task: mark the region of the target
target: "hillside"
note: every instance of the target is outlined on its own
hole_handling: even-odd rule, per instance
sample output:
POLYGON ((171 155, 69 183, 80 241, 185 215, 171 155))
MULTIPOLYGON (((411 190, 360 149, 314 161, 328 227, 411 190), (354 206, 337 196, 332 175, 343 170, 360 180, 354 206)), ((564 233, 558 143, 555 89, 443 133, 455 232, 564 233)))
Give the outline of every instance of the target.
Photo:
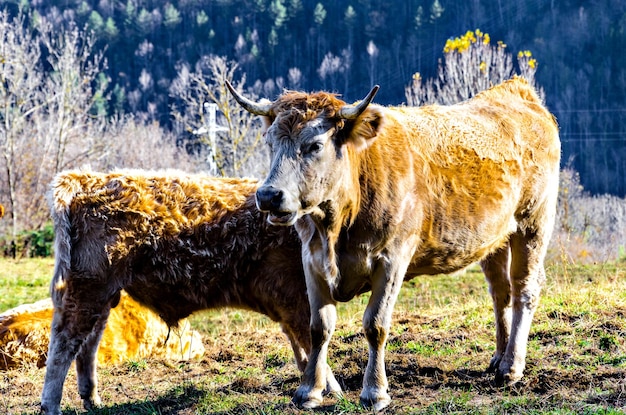
MULTIPOLYGON (((246 76, 246 83, 259 95, 272 98, 285 87, 308 90, 326 89, 340 92, 347 101, 359 99, 374 83, 382 85, 376 101, 385 104, 406 102, 404 91, 415 71, 427 76, 434 76, 446 39, 478 28, 505 43, 512 54, 529 49, 538 62, 537 81, 545 89, 547 104, 558 118, 562 131, 564 163, 570 162, 580 174, 583 186, 594 193, 626 194, 626 184, 622 178, 626 170, 626 57, 623 47, 626 42, 626 2, 615 0, 582 1, 512 0, 463 2, 447 0, 354 0, 343 2, 316 0, 52 0, 23 3, 40 18, 49 19, 57 28, 68 27, 72 21, 80 28, 88 26, 97 36, 96 47, 104 51, 107 62, 108 91, 111 97, 106 104, 110 113, 131 113, 171 129, 171 107, 175 102, 170 93, 171 84, 184 64, 192 68, 205 55, 223 56, 239 64, 236 77, 246 76)), ((17 2, 4 1, 2 5, 16 14, 17 2)))

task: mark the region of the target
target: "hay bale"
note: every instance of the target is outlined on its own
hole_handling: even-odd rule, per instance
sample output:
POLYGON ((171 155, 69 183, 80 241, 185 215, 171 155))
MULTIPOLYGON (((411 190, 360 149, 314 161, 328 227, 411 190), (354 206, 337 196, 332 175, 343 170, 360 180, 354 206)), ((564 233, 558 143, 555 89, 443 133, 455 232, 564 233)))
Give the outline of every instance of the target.
MULTIPOLYGON (((190 327, 186 319, 180 321, 179 327, 171 329, 154 313, 134 300, 123 291, 118 307, 112 308, 98 351, 98 365, 108 365, 146 358, 156 358, 177 361, 199 358, 205 353, 201 335, 190 327)), ((27 365, 45 366, 47 356, 53 310, 50 298, 31 304, 22 305, 0 314, 0 371, 27 365)))

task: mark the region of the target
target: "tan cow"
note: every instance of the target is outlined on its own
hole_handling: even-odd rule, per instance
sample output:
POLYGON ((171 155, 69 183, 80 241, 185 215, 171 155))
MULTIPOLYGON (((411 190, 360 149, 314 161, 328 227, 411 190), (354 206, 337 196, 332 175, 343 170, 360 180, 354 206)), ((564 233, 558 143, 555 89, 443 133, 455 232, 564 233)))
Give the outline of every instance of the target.
MULTIPOLYGON (((101 402, 97 390, 95 355, 110 311, 119 302, 122 288, 140 303, 152 309, 170 326, 176 326, 179 320, 198 310, 229 306, 260 312, 280 323, 292 345, 299 369, 304 370, 310 349, 309 310, 298 237, 292 229, 270 226, 255 206, 255 192, 259 183, 250 179, 227 179, 171 172, 119 171, 109 173, 71 171, 58 174, 52 185, 50 201, 55 232, 55 270, 51 285, 51 296, 55 309, 52 325, 41 407, 46 414, 59 415, 63 385, 70 365, 75 358, 79 392, 87 409, 101 402)), ((332 392, 340 389, 329 369, 328 387, 332 392)))
POLYGON ((531 322, 545 277, 543 261, 554 224, 560 157, 558 126, 531 86, 523 79, 515 78, 481 93, 472 99, 453 106, 387 107, 370 104, 378 86, 358 105, 348 105, 330 93, 286 92, 273 103, 254 103, 229 88, 240 104, 250 112, 264 116, 268 126, 265 138, 271 149, 271 169, 263 185, 257 191, 257 206, 268 213, 269 223, 295 226, 303 245, 303 258, 311 310, 312 353, 293 401, 305 407, 320 406, 325 383, 327 348, 336 323, 336 301, 346 301, 371 287, 372 294, 363 317, 363 328, 370 347, 360 400, 378 411, 390 403, 383 356, 393 310, 403 279, 422 274, 451 273, 479 260, 489 283, 496 316, 496 350, 490 365, 500 383, 513 384, 522 377, 531 322))

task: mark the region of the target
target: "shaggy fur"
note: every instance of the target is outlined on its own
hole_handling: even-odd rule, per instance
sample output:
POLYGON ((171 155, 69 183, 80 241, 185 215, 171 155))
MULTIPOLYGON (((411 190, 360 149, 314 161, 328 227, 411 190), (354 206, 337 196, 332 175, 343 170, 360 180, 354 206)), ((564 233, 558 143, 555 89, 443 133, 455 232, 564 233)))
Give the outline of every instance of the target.
POLYGON ((312 315, 311 330, 313 342, 310 362, 293 400, 306 408, 321 405, 328 345, 336 320, 335 302, 346 301, 369 288, 373 291, 362 321, 369 347, 369 360, 363 379, 362 403, 380 411, 390 403, 384 364, 384 352, 394 305, 403 279, 422 274, 451 273, 479 260, 491 287, 496 319, 496 350, 490 365, 498 381, 513 384, 523 376, 529 330, 545 275, 543 262, 554 223, 558 186, 560 147, 557 124, 532 88, 524 79, 516 78, 481 93, 472 99, 453 106, 387 107, 366 104, 353 116, 342 118, 349 106, 331 94, 287 92, 270 105, 241 105, 266 118, 266 139, 272 150, 272 166, 268 176, 257 192, 257 203, 275 225, 295 225, 303 245, 303 258, 312 315))
MULTIPOLYGON (((138 171, 122 171, 107 173, 71 171, 58 174, 52 185, 50 200, 55 229, 55 270, 51 285, 51 296, 55 307, 41 409, 48 414, 59 415, 63 384, 70 364, 76 358, 79 392, 87 409, 99 403, 95 372, 96 350, 111 308, 118 303, 122 288, 139 302, 155 311, 169 326, 176 326, 179 320, 198 310, 229 306, 260 312, 279 322, 291 342, 299 368, 305 367, 310 346, 309 309, 297 235, 291 229, 271 227, 253 204, 257 181, 245 179, 223 179, 175 172, 157 173, 138 171)), ((328 379, 329 389, 334 390, 340 387, 331 375, 328 379)))

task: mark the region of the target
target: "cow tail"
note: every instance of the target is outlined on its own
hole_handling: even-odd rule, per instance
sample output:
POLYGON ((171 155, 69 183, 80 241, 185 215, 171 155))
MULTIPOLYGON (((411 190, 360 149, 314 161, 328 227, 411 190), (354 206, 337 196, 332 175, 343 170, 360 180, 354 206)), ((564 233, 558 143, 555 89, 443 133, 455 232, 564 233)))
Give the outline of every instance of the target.
POLYGON ((69 273, 71 262, 71 228, 70 207, 72 201, 80 187, 80 183, 72 178, 69 173, 61 173, 57 175, 53 181, 48 197, 54 229, 54 247, 55 261, 54 272, 50 287, 50 293, 52 301, 55 307, 61 306, 66 286, 66 278, 69 273))

